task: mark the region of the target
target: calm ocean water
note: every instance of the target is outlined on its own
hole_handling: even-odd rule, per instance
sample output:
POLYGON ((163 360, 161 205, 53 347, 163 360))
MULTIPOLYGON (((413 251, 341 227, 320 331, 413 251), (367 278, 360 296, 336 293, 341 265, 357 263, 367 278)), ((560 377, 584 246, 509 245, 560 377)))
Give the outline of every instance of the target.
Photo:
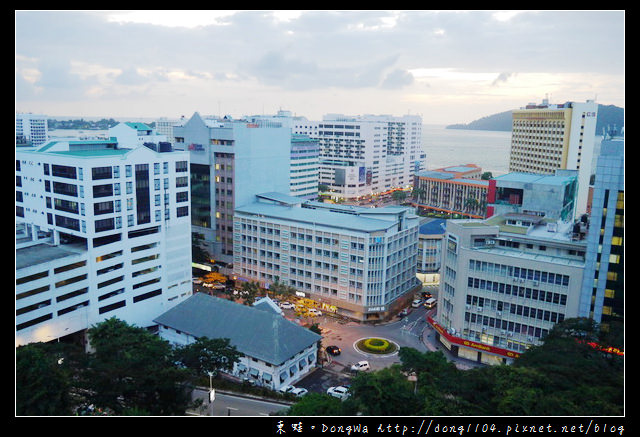
POLYGON ((426 154, 426 166, 428 170, 432 170, 453 165, 468 164, 474 164, 491 173, 495 176, 508 173, 508 167, 511 142, 511 132, 474 130, 447 129, 443 126, 423 125, 422 132, 422 144, 426 154))

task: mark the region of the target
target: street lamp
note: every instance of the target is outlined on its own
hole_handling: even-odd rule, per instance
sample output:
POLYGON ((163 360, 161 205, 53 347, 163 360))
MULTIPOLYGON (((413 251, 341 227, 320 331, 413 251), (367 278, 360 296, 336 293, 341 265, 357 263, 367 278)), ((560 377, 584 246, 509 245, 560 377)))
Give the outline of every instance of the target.
MULTIPOLYGON (((215 392, 212 387, 212 382, 213 372, 208 372, 208 373, 210 380, 209 400, 209 406, 211 406, 215 399, 215 392)), ((212 415, 214 414, 209 414, 212 415)))

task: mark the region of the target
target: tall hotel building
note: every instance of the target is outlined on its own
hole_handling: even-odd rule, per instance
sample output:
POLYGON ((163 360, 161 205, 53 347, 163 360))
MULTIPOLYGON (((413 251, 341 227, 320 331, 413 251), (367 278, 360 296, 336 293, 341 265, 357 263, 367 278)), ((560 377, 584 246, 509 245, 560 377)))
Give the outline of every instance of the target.
POLYGON ((419 218, 412 213, 410 208, 400 207, 368 208, 338 205, 304 200, 277 193, 264 193, 257 196, 254 202, 236 208, 234 219, 234 272, 241 281, 257 281, 267 287, 275 281, 293 286, 307 297, 317 302, 320 309, 362 321, 383 320, 396 313, 413 298, 413 292, 419 285, 416 275, 419 218))
POLYGON ((575 212, 579 215, 586 212, 595 143, 595 130, 597 118, 598 106, 595 101, 589 100, 584 103, 568 102, 561 104, 550 104, 546 99, 540 104, 530 104, 512 113, 512 136, 509 171, 514 172, 545 174, 553 174, 556 169, 578 170, 578 192, 575 212))
POLYGON ((421 139, 422 123, 421 117, 416 115, 407 115, 400 117, 381 115, 350 116, 339 114, 326 114, 320 122, 308 123, 303 120, 297 120, 294 132, 305 134, 318 139, 320 147, 320 184, 327 185, 333 197, 337 199, 346 199, 383 193, 391 189, 410 186, 413 182, 413 174, 425 169, 426 154, 422 149, 421 139))
POLYGON ((587 245, 581 234, 576 234, 572 222, 555 221, 535 215, 520 213, 510 213, 483 220, 448 220, 442 248, 442 262, 437 317, 427 319, 437 332, 438 341, 455 355, 486 364, 510 363, 532 345, 538 345, 553 326, 566 319, 578 316, 587 245))
POLYGON ((589 229, 587 237, 587 251, 584 284, 583 282, 580 316, 592 318, 604 327, 616 322, 622 324, 624 316, 624 138, 615 138, 605 137, 602 142, 596 169, 589 229))
POLYGON ((47 118, 45 115, 41 115, 28 113, 16 113, 16 145, 40 146, 48 140, 48 133, 47 118))
POLYGON ((290 192, 291 129, 272 121, 256 120, 208 119, 195 113, 191 118, 173 126, 173 143, 175 148, 189 152, 190 158, 192 232, 201 235, 206 245, 204 249, 217 261, 233 263, 233 215, 236 207, 253 202, 255 194, 272 190, 286 193, 290 192))
POLYGON ((43 146, 16 150, 16 346, 32 342, 45 342, 76 333, 84 341, 84 330, 112 316, 140 327, 154 326, 153 319, 192 294, 189 189, 189 154, 185 152, 157 152, 145 146, 129 149, 120 148, 116 142, 107 140, 85 141, 48 141, 43 146))

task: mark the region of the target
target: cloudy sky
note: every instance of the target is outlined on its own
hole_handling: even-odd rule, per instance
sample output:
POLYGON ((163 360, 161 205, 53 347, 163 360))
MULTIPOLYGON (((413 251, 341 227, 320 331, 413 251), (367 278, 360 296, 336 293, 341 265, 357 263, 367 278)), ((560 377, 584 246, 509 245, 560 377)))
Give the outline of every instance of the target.
POLYGON ((593 99, 600 103, 624 107, 624 11, 311 11, 230 11, 15 11, 15 111, 46 114, 53 118, 64 116, 93 117, 190 117, 193 113, 240 116, 251 114, 274 114, 281 108, 317 121, 326 113, 363 114, 420 114, 425 124, 467 123, 481 117, 513 109, 549 97, 552 103, 593 99))

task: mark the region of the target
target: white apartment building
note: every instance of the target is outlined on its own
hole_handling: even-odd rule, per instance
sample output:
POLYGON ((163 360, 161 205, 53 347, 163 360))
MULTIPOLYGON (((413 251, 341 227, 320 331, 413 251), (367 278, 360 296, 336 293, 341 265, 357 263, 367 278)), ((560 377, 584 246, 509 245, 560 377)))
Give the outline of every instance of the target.
POLYGON ((166 137, 166 141, 173 143, 173 126, 179 124, 181 120, 176 118, 162 117, 155 120, 155 130, 158 135, 163 135, 166 137))
POLYGON ((586 241, 573 233, 573 223, 549 220, 533 215, 510 213, 501 216, 497 215, 485 220, 448 220, 443 243, 442 263, 436 317, 427 319, 436 330, 439 341, 455 355, 486 364, 510 363, 529 347, 538 344, 555 324, 569 318, 578 317, 582 282, 585 265, 586 241))
POLYGON ((120 148, 116 142, 107 140, 85 141, 49 141, 40 147, 16 150, 16 346, 39 341, 47 342, 67 335, 79 333, 111 316, 141 327, 154 326, 153 319, 192 294, 189 186, 189 155, 185 152, 156 152, 144 146, 130 149, 120 148))
POLYGON ((556 169, 578 170, 578 188, 576 206, 576 217, 587 211, 588 194, 590 178, 593 173, 595 138, 598 104, 590 99, 583 103, 569 102, 562 104, 550 104, 546 98, 541 104, 531 104, 512 112, 512 135, 509 171, 514 172, 545 174, 554 174, 556 169))
POLYGON ((134 122, 122 122, 108 129, 108 138, 115 138, 121 148, 134 148, 145 144, 145 143, 158 145, 161 143, 167 143, 168 139, 165 135, 157 133, 155 129, 153 129, 144 123, 134 122))
POLYGON ((413 183, 413 174, 425 168, 426 155, 421 145, 422 119, 418 115, 406 115, 399 117, 388 115, 374 115, 352 116, 340 114, 326 114, 320 122, 310 122, 303 118, 297 118, 294 123, 294 133, 304 134, 319 140, 320 150, 320 174, 319 183, 328 186, 331 194, 335 199, 354 198, 387 192, 392 188, 407 187, 413 183))
POLYGON ((32 146, 38 146, 44 143, 48 140, 48 135, 47 116, 38 114, 24 113, 16 113, 16 144, 28 144, 32 146))
POLYGON ((236 208, 234 216, 234 273, 240 281, 256 281, 267 287, 275 281, 293 286, 306 297, 315 300, 321 310, 334 312, 360 321, 383 320, 393 315, 409 301, 418 282, 416 276, 419 219, 409 208, 401 207, 370 208, 346 206, 304 200, 277 193, 257 194, 255 202, 236 208))

